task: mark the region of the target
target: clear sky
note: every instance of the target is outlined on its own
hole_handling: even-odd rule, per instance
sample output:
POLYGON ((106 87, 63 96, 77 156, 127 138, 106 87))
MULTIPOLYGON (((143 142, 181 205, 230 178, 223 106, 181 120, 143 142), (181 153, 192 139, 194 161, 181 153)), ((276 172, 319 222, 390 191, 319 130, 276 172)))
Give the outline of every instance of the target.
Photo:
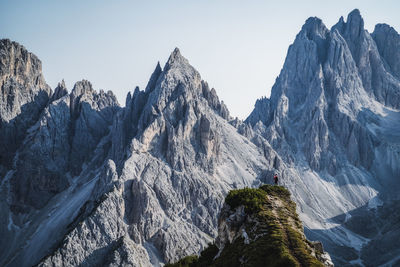
POLYGON ((62 78, 70 91, 75 82, 82 79, 89 79, 96 89, 112 90, 116 94, 121 105, 124 105, 126 94, 137 85, 143 90, 158 60, 163 65, 174 48, 179 47, 181 52, 200 73, 210 86, 215 88, 219 96, 227 105, 232 115, 244 119, 251 111, 257 98, 269 96, 271 88, 282 67, 288 47, 292 42, 306 19, 311 16, 316 16, 322 19, 329 29, 342 16, 346 17, 349 12, 355 8, 359 8, 369 32, 373 31, 375 24, 383 22, 393 26, 399 33, 400 29, 400 0, 362 1, 343 0, 329 1, 289 1, 181 0, 140 1, 74 0, 33 0, 29 1, 13 0, 0 0, 0 38, 9 38, 22 44, 41 59, 46 81, 53 89, 62 78))

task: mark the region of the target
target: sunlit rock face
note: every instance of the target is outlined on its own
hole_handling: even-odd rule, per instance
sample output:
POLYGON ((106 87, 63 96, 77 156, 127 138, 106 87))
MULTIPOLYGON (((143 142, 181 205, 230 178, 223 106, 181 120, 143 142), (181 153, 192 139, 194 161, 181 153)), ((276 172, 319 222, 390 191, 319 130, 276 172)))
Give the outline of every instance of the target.
POLYGON ((246 121, 232 120, 226 107, 215 92, 176 48, 163 68, 158 63, 144 91, 137 88, 127 95, 125 107, 120 107, 112 93, 94 90, 87 80, 78 81, 69 93, 62 81, 52 92, 42 77, 39 60, 18 44, 7 40, 0 40, 1 123, 0 134, 0 237, 0 266, 107 265, 158 266, 200 251, 217 236, 218 217, 226 195, 230 189, 255 186, 271 182, 274 173, 278 173, 280 184, 289 189, 295 201, 308 238, 321 240, 337 265, 352 263, 394 264, 400 247, 395 217, 389 215, 395 210, 400 173, 400 156, 399 71, 398 58, 399 34, 387 25, 378 25, 372 35, 365 31, 359 11, 355 10, 329 30, 318 17, 308 19, 291 46, 281 72, 272 90, 271 97, 258 100, 253 111, 246 121), (376 249, 378 243, 389 249, 379 253, 376 249))
POLYGON ((16 150, 23 140, 25 131, 38 119, 40 113, 46 105, 51 94, 51 89, 45 82, 42 74, 41 63, 39 59, 20 45, 7 39, 2 39, 0 42, 0 129, 0 174, 3 176, 6 169, 11 167, 16 150))
POLYGON ((199 255, 188 255, 177 262, 164 265, 169 267, 189 266, 187 267, 206 266, 214 267, 219 266, 306 266, 321 267, 325 266, 332 267, 333 263, 320 242, 311 242, 305 238, 302 225, 296 211, 296 204, 291 200, 289 191, 282 186, 270 185, 263 185, 258 188, 245 188, 230 191, 225 199, 225 203, 220 213, 218 221, 218 235, 214 243, 210 243, 199 255))
MULTIPOLYGON (((338 265, 354 260, 354 264, 364 257, 363 246, 368 247, 369 236, 359 234, 349 230, 346 225, 353 212, 360 216, 360 208, 366 214, 376 212, 361 207, 375 207, 384 200, 388 206, 396 199, 400 184, 400 87, 398 59, 399 55, 400 35, 388 25, 378 24, 371 35, 364 28, 364 23, 359 11, 354 9, 348 16, 346 21, 342 18, 329 31, 318 17, 308 19, 289 49, 284 65, 268 99, 264 98, 257 101, 255 108, 246 121, 255 133, 247 132, 250 137, 257 133, 267 140, 282 159, 298 173, 297 177, 285 175, 284 180, 296 199, 309 236, 317 239, 323 237, 338 265), (349 250, 345 251, 344 247, 351 247, 355 251, 349 250)), ((375 253, 376 263, 383 264, 391 258, 381 254, 396 254, 398 245, 392 244, 391 249, 382 253, 375 253)))
POLYGON ((175 49, 163 69, 158 63, 145 90, 136 89, 127 96, 125 108, 120 108, 112 92, 95 91, 87 80, 77 82, 69 94, 63 81, 49 94, 35 121, 31 123, 22 136, 21 144, 16 151, 12 166, 4 168, 1 189, 1 222, 0 231, 3 237, 0 242, 2 248, 0 257, 2 265, 29 266, 36 263, 41 266, 58 265, 111 265, 156 266, 199 251, 217 235, 217 220, 226 193, 233 188, 253 185, 268 172, 272 172, 272 161, 266 158, 260 149, 237 131, 229 122, 229 112, 224 104, 184 57, 175 49))

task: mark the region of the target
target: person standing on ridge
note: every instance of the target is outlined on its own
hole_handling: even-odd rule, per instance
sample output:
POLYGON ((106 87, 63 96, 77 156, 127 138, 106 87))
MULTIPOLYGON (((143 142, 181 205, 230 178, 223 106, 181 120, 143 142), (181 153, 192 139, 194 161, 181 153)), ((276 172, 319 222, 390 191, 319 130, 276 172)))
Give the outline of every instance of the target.
POLYGON ((275 185, 279 184, 278 183, 278 176, 276 173, 273 178, 274 180, 275 185))

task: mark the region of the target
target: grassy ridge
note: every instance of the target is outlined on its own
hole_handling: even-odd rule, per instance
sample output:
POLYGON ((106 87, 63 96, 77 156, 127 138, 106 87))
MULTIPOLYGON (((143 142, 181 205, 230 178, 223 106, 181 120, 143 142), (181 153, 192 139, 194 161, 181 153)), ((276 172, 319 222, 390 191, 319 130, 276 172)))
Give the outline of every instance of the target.
POLYGON ((225 202, 230 208, 233 213, 238 206, 243 206, 246 213, 249 218, 244 224, 244 228, 250 240, 250 244, 245 244, 243 237, 238 237, 230 244, 226 244, 219 256, 214 260, 218 252, 218 248, 213 244, 201 253, 200 257, 194 256, 189 256, 182 259, 174 264, 167 264, 168 267, 190 267, 219 266, 223 267, 246 266, 269 266, 273 267, 318 266, 324 266, 312 255, 312 251, 302 233, 302 226, 297 214, 295 203, 290 200, 290 192, 283 187, 279 186, 264 185, 257 189, 247 188, 230 191, 225 200, 225 202))

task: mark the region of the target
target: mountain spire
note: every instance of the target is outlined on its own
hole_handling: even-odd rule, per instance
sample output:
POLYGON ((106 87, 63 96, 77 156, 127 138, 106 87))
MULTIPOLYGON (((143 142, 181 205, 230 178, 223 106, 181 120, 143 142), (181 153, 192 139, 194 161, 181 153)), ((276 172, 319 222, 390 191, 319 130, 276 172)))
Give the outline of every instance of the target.
POLYGON ((57 87, 54 90, 54 92, 52 96, 51 97, 50 102, 54 101, 61 98, 62 97, 68 94, 68 91, 66 87, 64 79, 62 79, 62 81, 58 83, 57 87))
POLYGON ((147 85, 145 89, 145 92, 149 92, 153 90, 156 84, 157 80, 162 72, 162 69, 159 62, 158 62, 155 69, 152 74, 147 85))
POLYGON ((328 30, 322 21, 322 20, 317 17, 311 17, 307 19, 305 23, 302 27, 302 32, 305 32, 307 36, 310 40, 314 40, 316 36, 318 36, 324 38, 328 30))
POLYGON ((187 59, 182 56, 180 52, 179 48, 176 47, 171 54, 164 68, 164 71, 166 71, 174 67, 190 65, 187 59))
POLYGON ((345 34, 349 36, 349 37, 353 39, 359 37, 362 32, 363 32, 364 28, 364 22, 359 10, 358 9, 354 9, 353 11, 349 13, 347 18, 346 25, 346 30, 345 34))

